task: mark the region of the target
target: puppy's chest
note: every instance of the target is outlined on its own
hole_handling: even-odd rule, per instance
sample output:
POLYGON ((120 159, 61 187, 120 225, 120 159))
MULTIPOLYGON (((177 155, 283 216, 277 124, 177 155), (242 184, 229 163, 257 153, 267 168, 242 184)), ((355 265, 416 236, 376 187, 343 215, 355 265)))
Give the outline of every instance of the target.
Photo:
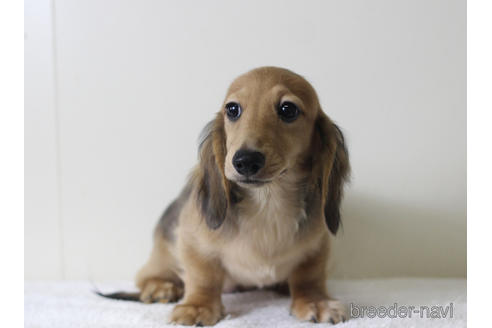
POLYGON ((295 247, 298 241, 299 227, 306 218, 305 212, 301 202, 292 202, 279 200, 266 194, 264 198, 248 200, 239 210, 237 221, 238 225, 237 234, 229 241, 222 253, 223 264, 233 280, 244 285, 254 285, 259 287, 276 283, 285 280, 294 267, 302 257, 302 248, 295 247))

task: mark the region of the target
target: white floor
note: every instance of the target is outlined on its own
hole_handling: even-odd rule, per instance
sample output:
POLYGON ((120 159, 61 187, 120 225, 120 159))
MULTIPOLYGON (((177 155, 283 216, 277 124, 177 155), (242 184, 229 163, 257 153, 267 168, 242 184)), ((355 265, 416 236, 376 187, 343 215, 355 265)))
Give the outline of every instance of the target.
MULTIPOLYGON (((337 325, 339 327, 466 327, 466 279, 381 279, 379 280, 343 280, 329 282, 330 293, 345 303, 350 311, 351 306, 353 317, 348 322, 337 325), (414 306, 417 312, 421 306, 427 306, 422 310, 423 318, 415 312, 404 318, 356 317, 362 306, 386 307, 394 317, 395 302, 402 312, 405 306, 414 306), (442 311, 446 311, 446 318, 426 318, 427 313, 432 314, 439 313, 431 310, 433 306, 443 306, 442 311)), ((78 327, 166 327, 173 305, 161 304, 144 305, 140 303, 109 300, 92 294, 93 286, 88 282, 65 282, 25 282, 25 310, 24 317, 25 327, 69 328, 78 327)), ((226 318, 219 322, 215 327, 310 327, 329 326, 329 324, 315 324, 307 322, 301 323, 289 315, 288 307, 290 302, 289 298, 280 296, 272 292, 255 291, 235 294, 224 294, 223 299, 227 314, 226 318)), ((133 290, 131 282, 97 283, 98 288, 104 292, 120 290, 133 290)))

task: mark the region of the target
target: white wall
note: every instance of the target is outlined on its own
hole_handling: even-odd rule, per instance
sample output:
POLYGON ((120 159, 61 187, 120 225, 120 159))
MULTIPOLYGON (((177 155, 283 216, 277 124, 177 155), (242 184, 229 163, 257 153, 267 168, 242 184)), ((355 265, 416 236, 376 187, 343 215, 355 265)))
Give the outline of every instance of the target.
POLYGON ((61 277, 63 273, 61 222, 59 203, 59 186, 56 120, 53 39, 52 14, 49 1, 33 1, 25 2, 25 141, 25 276, 31 278, 50 278, 61 277))
POLYGON ((466 276, 466 133, 465 0, 241 1, 68 1, 26 0, 26 254, 25 278, 130 279, 145 259, 151 248, 151 231, 162 210, 178 192, 196 158, 196 139, 202 126, 218 111, 227 86, 236 75, 260 65, 285 66, 307 77, 317 89, 325 111, 344 129, 348 140, 353 170, 352 183, 345 194, 343 231, 336 238, 332 271, 336 277, 416 276, 466 276))

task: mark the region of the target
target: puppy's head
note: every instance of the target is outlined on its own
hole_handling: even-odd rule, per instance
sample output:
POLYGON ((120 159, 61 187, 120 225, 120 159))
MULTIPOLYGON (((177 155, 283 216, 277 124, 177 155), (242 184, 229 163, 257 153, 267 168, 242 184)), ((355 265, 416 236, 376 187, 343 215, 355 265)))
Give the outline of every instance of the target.
POLYGON ((323 207, 328 226, 333 233, 337 231, 340 219, 338 210, 341 198, 343 183, 348 174, 348 158, 341 132, 322 111, 315 91, 305 79, 289 70, 273 67, 263 67, 251 71, 237 78, 231 85, 227 93, 222 109, 206 129, 206 136, 201 147, 201 182, 199 186, 199 199, 208 224, 214 229, 220 226, 234 197, 231 188, 235 185, 245 188, 258 188, 275 181, 292 172, 301 169, 309 173, 311 188, 307 189, 318 195, 319 202, 323 207))

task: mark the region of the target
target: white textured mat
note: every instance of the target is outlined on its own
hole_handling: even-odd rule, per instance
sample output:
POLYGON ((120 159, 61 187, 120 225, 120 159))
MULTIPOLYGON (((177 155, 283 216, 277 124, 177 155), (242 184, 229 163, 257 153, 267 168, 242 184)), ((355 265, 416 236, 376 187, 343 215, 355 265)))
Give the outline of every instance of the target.
MULTIPOLYGON (((466 327, 466 280, 460 279, 380 279, 378 280, 342 280, 329 282, 329 289, 332 295, 345 303, 350 312, 350 303, 354 314, 364 306, 385 307, 393 313, 392 307, 414 306, 416 311, 422 306, 427 306, 429 310, 423 309, 423 318, 417 313, 412 313, 410 317, 400 318, 370 318, 366 317, 352 318, 348 322, 339 324, 335 327, 466 327), (446 318, 426 318, 427 313, 432 314, 432 306, 443 306, 442 311, 446 311, 446 318)), ((139 303, 104 299, 92 293, 93 287, 89 282, 25 282, 25 301, 25 327, 69 328, 74 327, 177 327, 166 323, 174 305, 162 304, 147 305, 139 303)), ((280 296, 272 292, 260 291, 232 294, 224 294, 223 299, 227 314, 226 318, 219 322, 215 327, 326 327, 330 324, 301 323, 289 315, 289 298, 280 296)), ((120 290, 133 290, 131 282, 98 283, 98 288, 105 293, 120 290)), ((434 314, 440 309, 435 308, 434 314)))

